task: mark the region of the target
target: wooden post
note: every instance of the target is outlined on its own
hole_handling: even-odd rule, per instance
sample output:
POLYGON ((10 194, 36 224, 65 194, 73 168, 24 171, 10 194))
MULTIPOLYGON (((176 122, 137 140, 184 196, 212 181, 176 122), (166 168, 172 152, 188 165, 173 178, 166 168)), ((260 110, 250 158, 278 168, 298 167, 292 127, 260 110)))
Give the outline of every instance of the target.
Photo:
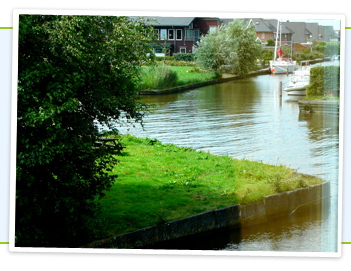
POLYGON ((281 106, 282 98, 282 81, 280 81, 279 84, 278 88, 279 100, 281 106))
POLYGON ((280 97, 282 96, 282 81, 280 81, 279 84, 278 88, 278 92, 280 97))

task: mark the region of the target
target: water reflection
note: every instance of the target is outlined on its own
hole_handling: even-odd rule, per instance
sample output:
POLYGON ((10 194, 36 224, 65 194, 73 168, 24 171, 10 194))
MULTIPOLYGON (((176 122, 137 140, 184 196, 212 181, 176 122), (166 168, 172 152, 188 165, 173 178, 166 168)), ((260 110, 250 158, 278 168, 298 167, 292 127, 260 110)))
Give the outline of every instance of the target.
POLYGON ((151 246, 142 247, 145 249, 160 249, 183 250, 220 250, 243 251, 283 251, 290 252, 294 251, 305 252, 323 252, 336 251, 336 243, 330 243, 324 237, 328 235, 324 233, 329 231, 328 223, 330 207, 329 202, 325 202, 320 208, 315 208, 308 211, 297 212, 290 216, 283 219, 277 219, 264 223, 255 226, 245 227, 238 229, 232 229, 228 228, 215 230, 208 234, 201 234, 191 237, 186 237, 171 241, 164 242, 151 246), (328 242, 328 246, 324 245, 328 242))
MULTIPOLYGON (((155 138, 164 143, 172 143, 177 145, 190 147, 219 155, 227 155, 239 159, 246 158, 270 164, 283 164, 295 169, 299 172, 319 176, 330 182, 331 186, 331 205, 327 214, 320 218, 313 219, 308 215, 306 222, 298 219, 285 221, 284 219, 274 225, 270 223, 266 225, 271 231, 266 230, 264 225, 257 228, 248 229, 248 234, 241 232, 239 240, 237 232, 229 232, 233 241, 226 240, 223 246, 215 246, 222 249, 251 250, 327 251, 336 251, 337 237, 337 219, 339 135, 338 114, 320 114, 300 115, 297 102, 290 102, 285 91, 280 99, 278 93, 278 83, 287 84, 289 78, 285 75, 263 75, 258 77, 209 86, 181 93, 161 96, 144 96, 144 102, 156 106, 145 120, 145 130, 137 127, 128 131, 122 129, 122 133, 128 132, 137 136, 155 138), (291 236, 302 236, 292 241, 291 236), (298 246, 301 242, 307 244, 302 247, 298 246), (250 234, 250 229, 256 232, 250 234)), ((211 244, 214 250, 214 241, 210 238, 206 238, 206 244, 211 244)))

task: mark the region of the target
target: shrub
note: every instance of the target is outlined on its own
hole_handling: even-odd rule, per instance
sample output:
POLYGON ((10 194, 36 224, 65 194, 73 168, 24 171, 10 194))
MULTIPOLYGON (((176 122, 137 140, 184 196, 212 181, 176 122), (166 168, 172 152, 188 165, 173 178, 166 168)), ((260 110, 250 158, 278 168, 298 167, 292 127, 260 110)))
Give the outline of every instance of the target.
POLYGON ((195 54, 189 53, 175 53, 174 56, 174 60, 179 61, 195 61, 195 54))
POLYGON ((266 46, 275 46, 275 43, 273 39, 269 39, 268 41, 267 39, 267 43, 266 46))
POLYGON ((318 96, 324 96, 327 90, 340 90, 340 66, 318 66, 311 69, 310 82, 306 90, 307 97, 318 96))
POLYGON ((168 66, 194 66, 197 64, 194 62, 184 61, 168 60, 163 61, 163 60, 161 61, 159 61, 155 62, 159 65, 163 65, 164 64, 168 66))
POLYGON ((165 61, 172 60, 170 61, 174 60, 174 57, 173 56, 156 56, 155 59, 157 61, 162 61, 167 60, 165 61))

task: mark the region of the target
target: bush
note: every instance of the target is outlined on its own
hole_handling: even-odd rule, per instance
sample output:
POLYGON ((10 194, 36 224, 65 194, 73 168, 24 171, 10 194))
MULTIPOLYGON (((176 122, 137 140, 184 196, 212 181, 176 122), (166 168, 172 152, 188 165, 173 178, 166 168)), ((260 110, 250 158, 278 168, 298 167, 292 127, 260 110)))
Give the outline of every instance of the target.
POLYGON ((307 97, 318 96, 325 96, 326 91, 331 90, 340 90, 340 66, 318 66, 311 69, 310 82, 306 90, 307 97))
POLYGON ((159 61, 155 62, 159 65, 163 65, 164 64, 168 66, 194 66, 197 64, 194 62, 184 61, 168 60, 164 61, 162 60, 163 61, 159 61))
POLYGON ((268 41, 267 39, 267 43, 266 46, 275 46, 275 43, 273 39, 269 39, 268 41))
POLYGON ((173 56, 156 56, 155 59, 157 61, 162 61, 167 60, 165 61, 170 60, 170 61, 174 60, 174 57, 173 56))
POLYGON ((191 62, 195 61, 195 54, 189 53, 176 53, 172 56, 174 56, 174 60, 179 61, 191 61, 191 62))

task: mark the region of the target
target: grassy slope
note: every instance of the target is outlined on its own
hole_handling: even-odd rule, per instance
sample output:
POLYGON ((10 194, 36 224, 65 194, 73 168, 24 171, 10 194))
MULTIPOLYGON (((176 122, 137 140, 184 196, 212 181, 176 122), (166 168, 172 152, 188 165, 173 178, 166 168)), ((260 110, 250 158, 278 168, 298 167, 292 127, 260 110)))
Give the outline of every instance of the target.
MULTIPOLYGON (((166 71, 165 73, 158 71, 156 71, 150 67, 144 66, 146 67, 142 67, 142 80, 141 89, 158 89, 160 90, 189 84, 194 83, 203 82, 217 78, 215 73, 188 72, 187 71, 192 69, 192 67, 186 66, 163 66, 168 68, 172 71, 176 71, 178 79, 176 82, 173 82, 173 78, 168 78, 164 83, 164 77, 168 76, 166 71)), ((162 65, 157 67, 163 67, 162 65)))
POLYGON ((205 73, 191 72, 187 72, 187 71, 192 69, 192 67, 176 66, 170 66, 171 69, 177 72, 179 80, 178 85, 178 86, 183 85, 211 80, 216 78, 216 74, 214 73, 205 73))
POLYGON ((313 177, 301 175, 283 165, 275 166, 244 160, 238 160, 225 156, 212 155, 205 152, 198 152, 189 148, 179 147, 169 144, 162 144, 158 141, 147 139, 140 139, 130 136, 125 136, 122 141, 127 147, 122 157, 118 157, 120 163, 115 166, 114 171, 118 176, 112 188, 101 201, 102 209, 101 219, 104 226, 102 238, 104 238, 150 226, 160 223, 190 216, 195 214, 236 204, 243 204, 261 200, 264 196, 280 192, 294 189, 321 182, 321 180, 313 177))

